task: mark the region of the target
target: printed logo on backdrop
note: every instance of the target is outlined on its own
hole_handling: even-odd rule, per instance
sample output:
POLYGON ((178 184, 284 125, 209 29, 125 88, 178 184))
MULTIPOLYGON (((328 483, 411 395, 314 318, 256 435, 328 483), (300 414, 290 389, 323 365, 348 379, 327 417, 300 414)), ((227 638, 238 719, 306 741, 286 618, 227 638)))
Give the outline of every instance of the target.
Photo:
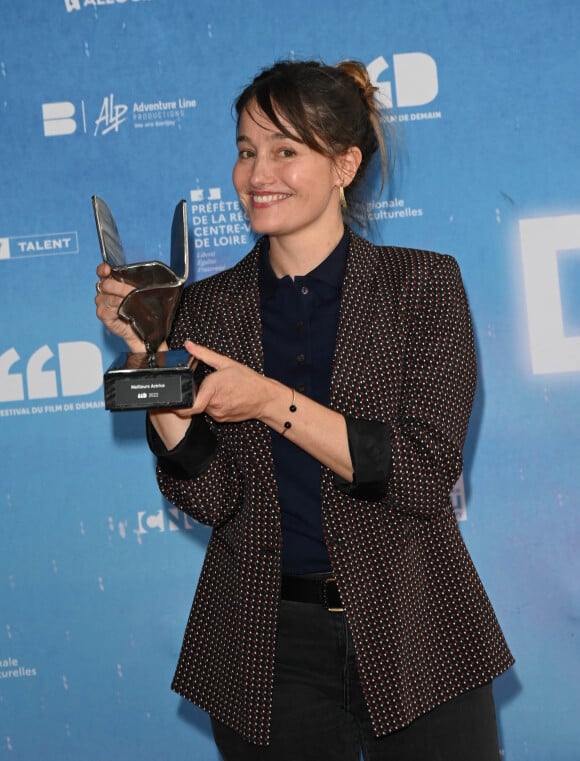
POLYGON ((533 374, 580 372, 580 214, 520 219, 519 226, 527 321, 532 368, 533 374))
POLYGON ((237 198, 233 199, 223 199, 221 187, 213 187, 205 189, 199 188, 190 190, 190 201, 191 221, 195 252, 195 279, 204 278, 230 267, 244 254, 248 252, 251 245, 251 227, 247 217, 237 198))
POLYGON ((80 103, 80 109, 72 103, 67 101, 63 102, 42 103, 42 116, 45 136, 69 135, 76 132, 79 117, 82 123, 82 128, 86 133, 86 117, 83 100, 80 103))
POLYGON ((79 253, 78 233, 74 231, 69 232, 38 234, 24 236, 0 237, 0 260, 17 259, 36 257, 42 257, 56 255, 75 254, 79 253))
MULTIPOLYGON (((36 667, 32 667, 21 663, 20 659, 12 657, 0 657, 0 681, 28 678, 36 677, 38 673, 36 667)), ((11 635, 9 631, 9 639, 11 635)))
POLYGON ((90 7, 95 8, 103 6, 120 5, 127 5, 142 2, 149 2, 152 0, 64 0, 65 7, 68 12, 79 11, 85 8, 90 7))
POLYGON ((433 108, 417 110, 421 106, 426 106, 434 102, 439 92, 438 72, 435 60, 428 54, 421 52, 393 54, 391 64, 382 56, 377 57, 366 66, 372 83, 378 88, 377 96, 386 111, 396 107, 397 113, 389 116, 393 121, 410 122, 442 119, 442 112, 433 108))
MULTIPOLYGON (((38 671, 36 667, 32 666, 27 662, 23 662, 22 658, 12 657, 13 656, 0 655, 0 682, 6 684, 6 680, 20 680, 28 678, 33 678, 38 675, 38 671)), ((5 635, 8 640, 12 640, 12 628, 10 624, 5 624, 5 635)), ((8 576, 8 584, 14 589, 14 581, 12 576, 8 576)))
MULTIPOLYGON (((385 110, 397 109, 396 113, 388 115, 389 120, 399 122, 438 120, 442 118, 441 111, 433 108, 419 109, 417 107, 431 105, 437 98, 439 91, 438 71, 435 60, 428 54, 421 52, 393 54, 391 64, 382 56, 377 57, 366 66, 373 86, 378 88, 377 97, 385 110)), ((367 204, 368 216, 371 221, 400 220, 409 220, 424 216, 424 209, 409 204, 404 198, 395 198, 373 201, 367 204)))
POLYGON ((395 220, 406 220, 424 216, 424 208, 408 205, 404 198, 395 197, 391 199, 380 199, 366 203, 368 218, 372 221, 395 220))
POLYGON ((76 133, 89 134, 95 137, 116 133, 125 128, 143 129, 178 126, 198 104, 195 98, 182 96, 146 101, 142 100, 126 103, 119 100, 115 93, 109 93, 97 102, 82 100, 75 102, 68 101, 48 102, 42 104, 43 129, 45 137, 69 136, 76 133))
POLYGON ((104 408, 104 401, 100 399, 87 400, 82 398, 93 394, 101 388, 103 373, 102 355, 98 345, 85 341, 57 343, 56 352, 46 343, 27 356, 22 356, 14 346, 0 353, 0 417, 10 417, 73 412, 104 408))
POLYGON ((186 530, 191 530, 196 526, 196 522, 177 508, 168 506, 165 510, 159 509, 153 512, 145 511, 138 511, 135 516, 135 520, 131 523, 127 520, 117 521, 111 516, 107 519, 111 538, 117 532, 120 537, 125 540, 133 535, 139 544, 143 544, 143 537, 147 535, 155 536, 161 533, 172 533, 186 530))

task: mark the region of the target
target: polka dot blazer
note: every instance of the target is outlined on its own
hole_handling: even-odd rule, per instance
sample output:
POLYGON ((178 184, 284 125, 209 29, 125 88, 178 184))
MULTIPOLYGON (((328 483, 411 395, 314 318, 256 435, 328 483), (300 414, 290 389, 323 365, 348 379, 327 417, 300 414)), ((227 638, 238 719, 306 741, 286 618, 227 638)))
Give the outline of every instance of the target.
MULTIPOLYGON (((332 473, 322 467, 321 488, 323 531, 355 644, 360 677, 376 736, 396 731, 444 701, 494 678, 513 662, 491 606, 456 525, 449 494, 462 469, 462 451, 476 383, 476 364, 470 316, 458 266, 454 258, 429 252, 376 246, 352 233, 341 302, 338 334, 331 382, 330 407, 352 417, 390 423, 393 467, 387 494, 380 502, 368 502, 345 494, 335 486, 332 473)), ((162 494, 191 517, 214 527, 196 592, 172 686, 174 690, 256 744, 268 744, 281 570, 281 528, 269 428, 256 420, 221 425, 209 420, 220 445, 209 467, 195 479, 178 480, 157 469, 162 494)), ((170 342, 179 347, 188 338, 263 372, 258 279, 259 241, 253 251, 233 268, 186 288, 170 342)))

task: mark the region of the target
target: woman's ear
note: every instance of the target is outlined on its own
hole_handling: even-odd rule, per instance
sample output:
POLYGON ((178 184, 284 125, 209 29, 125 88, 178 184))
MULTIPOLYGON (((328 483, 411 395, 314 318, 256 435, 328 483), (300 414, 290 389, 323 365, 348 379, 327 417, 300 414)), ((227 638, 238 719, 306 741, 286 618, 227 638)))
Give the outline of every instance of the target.
POLYGON ((362 151, 356 146, 352 146, 335 159, 338 176, 339 184, 345 187, 351 184, 355 177, 362 160, 362 151))

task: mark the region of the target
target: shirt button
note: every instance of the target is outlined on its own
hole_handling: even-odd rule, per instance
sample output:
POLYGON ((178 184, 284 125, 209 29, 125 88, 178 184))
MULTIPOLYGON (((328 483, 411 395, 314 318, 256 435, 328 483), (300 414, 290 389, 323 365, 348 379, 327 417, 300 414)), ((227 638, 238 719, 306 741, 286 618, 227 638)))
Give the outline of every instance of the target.
POLYGON ((302 321, 298 321, 296 324, 296 328, 298 331, 302 331, 304 328, 304 322, 302 321))
POLYGON ((299 392, 300 393, 304 393, 305 391, 305 385, 303 384, 299 384, 297 387, 297 389, 299 392))
POLYGON ((305 361, 305 355, 303 354, 298 354, 296 358, 298 363, 302 365, 305 361))
POLYGON ((309 290, 307 286, 302 286, 300 290, 302 295, 307 295, 309 292, 309 290))

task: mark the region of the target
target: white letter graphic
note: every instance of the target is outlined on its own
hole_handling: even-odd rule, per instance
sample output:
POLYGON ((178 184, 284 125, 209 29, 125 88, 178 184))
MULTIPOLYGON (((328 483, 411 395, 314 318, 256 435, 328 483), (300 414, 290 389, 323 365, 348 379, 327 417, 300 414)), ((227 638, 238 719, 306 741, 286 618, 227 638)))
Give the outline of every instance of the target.
POLYGON ((564 330, 557 256, 558 251, 580 249, 580 214, 550 217, 525 219, 519 221, 524 281, 533 374, 580 371, 580 336, 565 337, 564 330))
POLYGON ((10 368, 21 358, 13 347, 5 352, 0 357, 0 402, 20 401, 24 399, 24 391, 22 374, 9 374, 10 368))
POLYGON ((436 63, 432 57, 424 53, 416 52, 415 53, 397 54, 393 56, 394 75, 396 90, 397 107, 417 106, 426 104, 434 100, 438 93, 438 80, 436 63))
POLYGON ((391 109, 393 104, 392 97, 392 87, 390 82, 379 82, 378 79, 381 74, 389 69, 389 65, 383 56, 379 56, 367 65, 367 69, 371 83, 378 88, 377 99, 382 109, 391 109))
POLYGON ((43 370, 44 364, 54 356, 48 345, 44 345, 37 350, 30 358, 27 365, 27 375, 28 399, 34 399, 54 397, 58 395, 57 389, 56 374, 54 370, 43 370))
POLYGON ((10 259, 10 245, 9 238, 0 238, 0 259, 10 259))
POLYGON ((67 102, 54 102, 52 103, 43 103, 42 108, 45 136, 56 136, 73 134, 76 130, 76 123, 73 117, 75 113, 75 107, 73 103, 67 102))
POLYGON ((101 386, 103 373, 101 352, 97 346, 89 342, 81 341, 77 342, 58 343, 58 347, 62 392, 63 396, 86 395, 94 392, 101 386))

